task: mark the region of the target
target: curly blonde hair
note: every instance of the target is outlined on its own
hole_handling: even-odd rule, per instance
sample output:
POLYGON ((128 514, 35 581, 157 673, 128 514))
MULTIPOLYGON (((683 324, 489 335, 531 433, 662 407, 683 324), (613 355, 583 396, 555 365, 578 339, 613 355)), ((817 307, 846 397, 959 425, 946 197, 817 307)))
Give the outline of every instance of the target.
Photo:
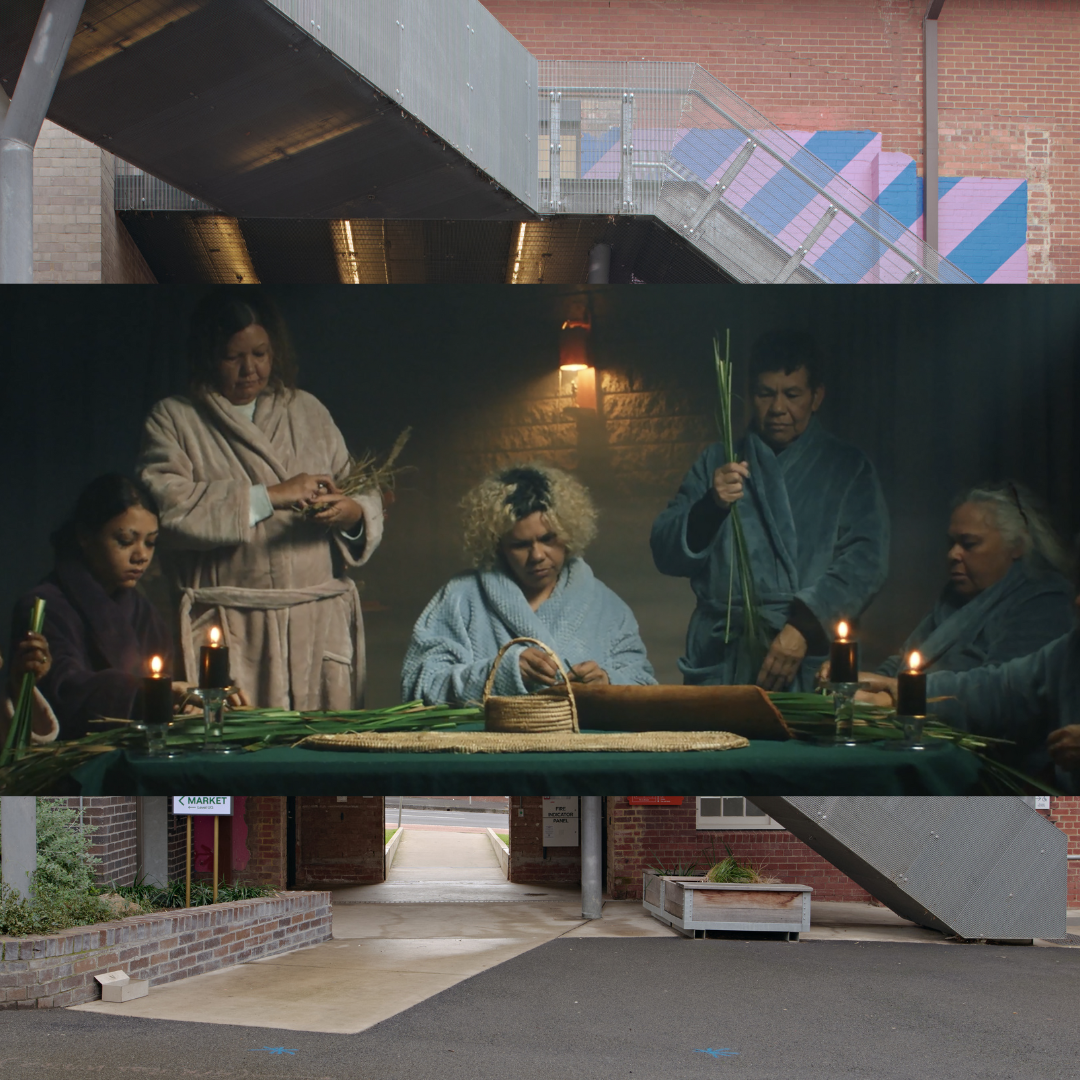
POLYGON ((497 564, 502 539, 519 521, 539 511, 543 514, 543 519, 565 544, 569 555, 580 555, 597 534, 597 512, 587 489, 568 473, 539 462, 533 462, 501 470, 488 476, 466 494, 461 503, 464 526, 464 550, 476 568, 489 569, 497 564))

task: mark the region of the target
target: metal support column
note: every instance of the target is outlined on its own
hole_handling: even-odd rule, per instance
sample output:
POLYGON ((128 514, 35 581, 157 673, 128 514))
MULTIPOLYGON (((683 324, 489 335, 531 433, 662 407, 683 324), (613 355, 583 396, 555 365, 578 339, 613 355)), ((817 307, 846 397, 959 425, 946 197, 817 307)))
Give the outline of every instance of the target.
POLYGON ((31 796, 2 796, 0 800, 0 862, 0 879, 19 896, 29 899, 32 874, 36 871, 37 860, 36 837, 36 799, 31 796))
POLYGON ((553 212, 558 212, 561 208, 561 91, 552 91, 550 95, 549 140, 550 207, 553 212))
POLYGON ((582 919, 598 919, 602 917, 602 860, 601 855, 602 841, 601 796, 581 796, 580 802, 581 844, 581 879, 582 919))
POLYGON ((929 247, 936 252, 938 247, 938 71, 937 21, 945 0, 931 0, 923 21, 924 41, 924 238, 929 247))
POLYGON ((621 208, 623 213, 631 213, 634 207, 633 200, 634 167, 633 154, 634 106, 634 94, 626 91, 623 95, 621 118, 621 158, 620 175, 622 183, 622 199, 621 208))
POLYGON ((35 145, 86 0, 45 0, 39 19, 0 133, 0 283, 33 283, 33 157, 35 145))

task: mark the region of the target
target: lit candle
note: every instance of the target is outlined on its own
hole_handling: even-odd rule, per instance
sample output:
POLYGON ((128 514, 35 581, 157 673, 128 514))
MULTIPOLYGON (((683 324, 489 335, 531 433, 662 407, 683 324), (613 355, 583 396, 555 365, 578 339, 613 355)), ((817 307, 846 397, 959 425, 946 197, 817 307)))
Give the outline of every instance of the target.
POLYGON ((168 725, 173 715, 173 697, 171 680, 163 674, 163 662, 161 657, 155 655, 150 662, 152 675, 143 679, 143 719, 145 724, 159 726, 168 725))
POLYGON ((849 640, 849 625, 844 621, 840 621, 837 626, 837 639, 832 642, 830 650, 830 681, 834 683, 854 683, 858 681, 859 659, 859 649, 858 642, 849 640))
POLYGON ((919 652, 911 652, 908 661, 908 670, 898 673, 897 712, 899 716, 924 716, 926 712, 926 673, 918 670, 922 662, 919 652))
POLYGON ((209 630, 210 644, 202 646, 200 650, 199 681, 199 689, 223 689, 231 684, 229 656, 229 649, 221 644, 221 630, 215 626, 209 630))

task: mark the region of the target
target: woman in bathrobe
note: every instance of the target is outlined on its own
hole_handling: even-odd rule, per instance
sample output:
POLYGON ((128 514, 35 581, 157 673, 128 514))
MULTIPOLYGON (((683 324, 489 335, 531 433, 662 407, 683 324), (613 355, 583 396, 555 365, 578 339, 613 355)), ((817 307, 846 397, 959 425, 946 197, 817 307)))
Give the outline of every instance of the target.
POLYGON ((255 290, 212 291, 193 316, 189 344, 190 394, 167 398, 153 407, 145 426, 139 473, 160 505, 163 548, 178 598, 179 650, 189 679, 211 626, 220 626, 230 653, 233 678, 257 707, 342 710, 362 705, 365 677, 364 635, 358 593, 345 568, 364 565, 382 537, 382 504, 377 491, 351 498, 340 493, 334 481, 348 468, 349 456, 343 437, 323 404, 295 386, 295 365, 286 327, 272 304, 255 290))
POLYGON ((1072 624, 1073 587, 1067 577, 1068 562, 1061 544, 1035 496, 1020 484, 1010 482, 976 487, 958 496, 950 519, 948 561, 949 581, 932 611, 918 625, 898 652, 876 669, 879 675, 895 676, 912 650, 919 650, 924 671, 964 671, 1029 655, 1070 631, 1072 624))
MULTIPOLYGON (((438 592, 417 621, 402 668, 402 700, 423 699, 427 704, 477 702, 498 650, 514 637, 530 637, 541 641, 558 654, 573 681, 603 684, 652 684, 656 681, 630 607, 597 579, 581 554, 596 532, 596 513, 586 489, 566 472, 538 464, 507 469, 486 479, 463 499, 466 550, 476 569, 456 576, 438 592)), ((508 651, 497 673, 493 693, 518 696, 559 682, 557 666, 541 649, 519 644, 508 651)))

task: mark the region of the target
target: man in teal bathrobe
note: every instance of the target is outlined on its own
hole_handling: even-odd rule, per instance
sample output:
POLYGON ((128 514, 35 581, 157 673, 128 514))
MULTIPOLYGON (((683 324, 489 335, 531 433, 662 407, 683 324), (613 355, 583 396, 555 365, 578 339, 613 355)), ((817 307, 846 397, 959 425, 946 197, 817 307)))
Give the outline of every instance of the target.
POLYGON ((687 684, 731 684, 755 682, 767 690, 811 690, 837 621, 858 618, 886 580, 890 520, 876 472, 864 452, 828 433, 815 418, 825 395, 816 343, 810 334, 774 331, 758 339, 751 352, 752 427, 736 446, 735 461, 728 461, 721 443, 710 445, 687 474, 676 496, 653 524, 651 539, 654 562, 662 573, 689 578, 698 602, 688 629, 686 654, 678 663, 687 684), (772 641, 760 666, 739 648, 744 613, 737 574, 733 578, 731 508, 737 503, 751 561, 761 612, 772 641), (726 623, 729 589, 733 598, 730 628, 726 623))

